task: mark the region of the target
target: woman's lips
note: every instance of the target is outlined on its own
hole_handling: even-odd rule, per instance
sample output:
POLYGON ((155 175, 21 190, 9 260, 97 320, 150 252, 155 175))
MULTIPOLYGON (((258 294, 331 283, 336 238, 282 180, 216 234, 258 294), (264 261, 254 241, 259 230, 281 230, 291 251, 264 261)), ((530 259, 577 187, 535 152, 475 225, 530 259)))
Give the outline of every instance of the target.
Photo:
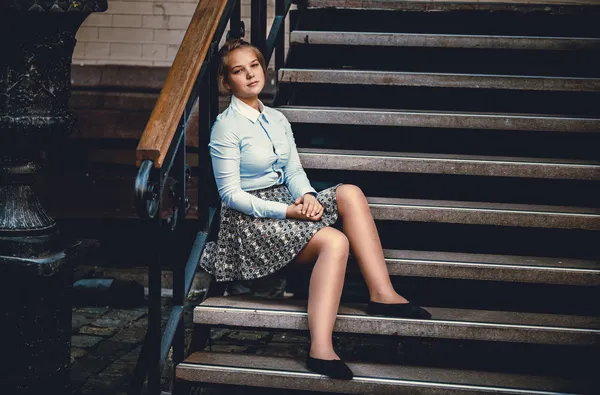
POLYGON ((258 84, 258 81, 256 81, 247 85, 250 87, 252 87, 258 84))

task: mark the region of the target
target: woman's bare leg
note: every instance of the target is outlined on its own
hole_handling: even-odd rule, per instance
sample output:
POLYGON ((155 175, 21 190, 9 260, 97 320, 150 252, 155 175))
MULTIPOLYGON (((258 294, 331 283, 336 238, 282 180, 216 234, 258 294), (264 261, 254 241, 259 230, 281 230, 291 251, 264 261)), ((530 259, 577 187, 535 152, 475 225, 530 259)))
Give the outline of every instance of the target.
POLYGON ((382 303, 404 303, 408 301, 395 291, 391 282, 385 261, 379 236, 366 199, 361 189, 354 185, 344 184, 337 188, 336 193, 339 214, 342 220, 343 231, 349 241, 353 254, 356 258, 363 276, 368 287, 371 301, 382 303))
POLYGON ((325 227, 316 233, 296 258, 296 263, 311 263, 316 261, 310 280, 308 304, 308 322, 311 339, 310 357, 329 360, 334 359, 340 359, 333 349, 332 338, 333 327, 337 316, 345 275, 349 249, 348 239, 342 232, 330 227, 325 227))

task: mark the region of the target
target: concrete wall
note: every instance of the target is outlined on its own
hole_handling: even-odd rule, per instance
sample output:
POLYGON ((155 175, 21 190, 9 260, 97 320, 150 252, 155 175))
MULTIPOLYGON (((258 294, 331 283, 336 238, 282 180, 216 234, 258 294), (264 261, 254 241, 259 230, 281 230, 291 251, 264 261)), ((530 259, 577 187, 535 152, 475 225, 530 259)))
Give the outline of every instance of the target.
MULTIPOLYGON (((135 1, 123 0, 109 0, 107 12, 95 13, 89 16, 79 30, 77 36, 78 41, 73 56, 73 63, 79 65, 133 65, 167 67, 171 65, 199 0, 139 0, 135 1)), ((242 15, 246 28, 246 39, 250 40, 250 0, 242 0, 242 15)), ((275 0, 268 0, 268 30, 273 22, 275 0)), ((288 45, 289 17, 286 26, 286 53, 288 45)))

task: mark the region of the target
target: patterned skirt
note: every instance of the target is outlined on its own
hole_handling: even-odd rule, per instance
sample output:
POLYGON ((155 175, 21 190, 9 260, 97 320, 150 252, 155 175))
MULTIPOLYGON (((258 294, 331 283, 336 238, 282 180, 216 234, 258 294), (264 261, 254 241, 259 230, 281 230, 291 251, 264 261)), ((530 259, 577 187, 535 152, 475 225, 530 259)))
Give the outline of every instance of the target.
MULTIPOLYGON (((338 219, 338 213, 336 197, 336 190, 342 183, 318 192, 317 200, 325 208, 320 221, 311 221, 292 219, 257 218, 232 209, 221 203, 220 224, 216 241, 207 242, 199 263, 202 268, 213 275, 218 282, 231 281, 238 291, 233 293, 253 293, 258 296, 280 297, 283 292, 281 279, 283 274, 280 270, 293 260, 306 245, 314 234, 321 229, 334 224, 338 219)), ((263 189, 247 192, 264 200, 275 201, 291 205, 295 200, 285 185, 277 185, 263 189)))

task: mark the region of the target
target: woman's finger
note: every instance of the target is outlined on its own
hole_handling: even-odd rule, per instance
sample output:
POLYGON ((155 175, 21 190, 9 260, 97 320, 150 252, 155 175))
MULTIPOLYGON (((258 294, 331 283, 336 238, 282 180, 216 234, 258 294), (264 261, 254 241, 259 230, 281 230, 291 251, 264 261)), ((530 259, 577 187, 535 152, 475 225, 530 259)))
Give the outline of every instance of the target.
POLYGON ((306 205, 305 206, 305 207, 306 208, 304 212, 308 217, 311 214, 314 206, 314 199, 309 198, 305 198, 306 205))
POLYGON ((316 203, 315 214, 322 213, 323 211, 323 207, 317 200, 316 203))
POLYGON ((312 217, 314 221, 319 221, 322 217, 323 211, 318 212, 314 217, 312 217))

